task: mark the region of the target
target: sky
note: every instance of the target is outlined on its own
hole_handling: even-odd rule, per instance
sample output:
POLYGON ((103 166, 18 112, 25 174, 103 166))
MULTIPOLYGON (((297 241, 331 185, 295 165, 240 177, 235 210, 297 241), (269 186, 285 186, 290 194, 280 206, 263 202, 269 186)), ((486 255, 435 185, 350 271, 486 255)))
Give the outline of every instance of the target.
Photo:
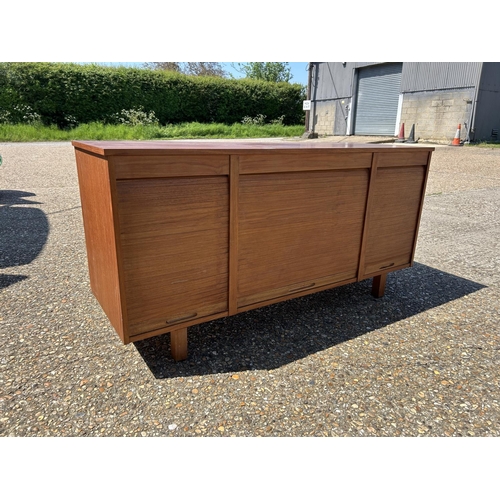
MULTIPOLYGON (((35 2, 3 2, 2 17, 5 21, 1 27, 0 61, 88 61, 159 60, 190 61, 205 60, 226 61, 246 59, 284 61, 305 59, 319 61, 433 61, 498 60, 498 16, 478 13, 474 21, 459 8, 451 9, 447 3, 423 0, 417 6, 394 0, 368 3, 361 9, 353 7, 351 15, 342 16, 328 3, 318 10, 306 4, 299 9, 282 2, 271 5, 268 1, 257 0, 240 9, 217 0, 209 2, 171 2, 163 13, 155 1, 148 0, 117 9, 115 3, 98 0, 86 0, 84 9, 79 2, 66 2, 62 10, 58 1, 35 2), (395 23, 388 13, 397 11, 401 21, 407 15, 406 22, 395 23), (31 43, 19 43, 22 38, 31 43)), ((307 80, 306 63, 292 62, 293 82, 305 84, 307 80)))

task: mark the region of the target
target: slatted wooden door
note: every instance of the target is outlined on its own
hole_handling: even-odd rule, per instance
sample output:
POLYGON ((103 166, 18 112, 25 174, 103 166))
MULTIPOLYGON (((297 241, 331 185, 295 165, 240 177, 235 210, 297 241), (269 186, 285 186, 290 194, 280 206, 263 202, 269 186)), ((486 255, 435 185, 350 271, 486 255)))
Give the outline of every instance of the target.
POLYGON ((366 252, 364 258, 363 275, 367 276, 390 271, 396 268, 406 267, 412 264, 416 243, 416 239, 423 198, 428 167, 428 151, 416 151, 411 154, 380 154, 375 161, 377 166, 375 176, 373 180, 373 195, 370 200, 370 207, 367 221, 366 252))
POLYGON ((128 319, 131 337, 145 332, 167 328, 228 310, 228 258, 229 188, 227 175, 214 176, 208 175, 185 177, 181 176, 117 180, 117 200, 118 204, 122 260, 128 319))
POLYGON ((356 278, 359 260, 369 176, 369 168, 341 169, 319 171, 295 171, 241 175, 239 183, 238 292, 238 307, 242 308, 272 299, 346 280, 356 278))

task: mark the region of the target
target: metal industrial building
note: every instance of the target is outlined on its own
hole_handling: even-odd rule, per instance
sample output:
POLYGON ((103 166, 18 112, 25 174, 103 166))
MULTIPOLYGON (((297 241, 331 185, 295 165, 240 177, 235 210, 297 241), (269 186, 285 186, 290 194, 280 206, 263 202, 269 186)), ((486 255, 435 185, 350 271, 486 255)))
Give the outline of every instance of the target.
POLYGON ((415 139, 441 141, 452 141, 460 124, 462 141, 486 141, 497 140, 500 127, 500 63, 494 62, 395 62, 385 63, 363 62, 311 62, 309 66, 308 96, 311 101, 311 108, 306 125, 309 131, 322 135, 359 135, 398 136, 403 123, 406 137, 414 125, 415 139))

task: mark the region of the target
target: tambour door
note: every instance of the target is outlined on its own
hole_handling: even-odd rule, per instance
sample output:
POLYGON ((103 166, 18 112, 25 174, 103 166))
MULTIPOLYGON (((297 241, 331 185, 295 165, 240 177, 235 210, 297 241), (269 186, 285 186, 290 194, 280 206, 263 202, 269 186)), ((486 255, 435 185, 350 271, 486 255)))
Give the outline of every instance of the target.
MULTIPOLYGON (((141 178, 141 174, 136 169, 130 179, 117 179, 117 201, 118 205, 123 276, 130 336, 181 324, 228 310, 228 243, 229 199, 227 175, 210 175, 212 170, 204 171, 205 175, 182 176, 183 169, 179 169, 176 175, 169 177, 170 169, 162 170, 159 160, 159 170, 149 167, 143 171, 155 176, 151 178, 141 178)), ((228 171, 228 156, 221 159, 225 165, 223 170, 228 171)))
POLYGON ((261 169, 257 159, 255 169, 245 167, 245 161, 240 162, 238 233, 238 307, 245 307, 249 305, 342 281, 356 278, 358 267, 369 177, 370 155, 360 158, 360 168, 342 169, 343 163, 329 157, 318 163, 312 158, 302 164, 300 159, 290 160, 298 168, 287 171, 286 159, 274 160, 274 172, 257 173, 261 169))
POLYGON ((393 268, 412 265, 415 246, 428 166, 428 151, 417 151, 394 154, 380 153, 377 163, 376 177, 373 182, 373 196, 370 202, 368 221, 364 267, 364 276, 380 272, 389 271, 393 268))

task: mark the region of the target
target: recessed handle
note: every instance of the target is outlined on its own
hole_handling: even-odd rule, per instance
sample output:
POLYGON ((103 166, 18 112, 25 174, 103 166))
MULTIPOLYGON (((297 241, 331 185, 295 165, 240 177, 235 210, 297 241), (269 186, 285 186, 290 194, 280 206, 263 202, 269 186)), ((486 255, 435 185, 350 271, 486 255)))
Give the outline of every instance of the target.
POLYGON ((297 292, 309 289, 315 286, 315 283, 311 283, 310 285, 305 286, 292 289, 289 289, 289 293, 297 292))
POLYGON ((184 321, 195 318, 197 315, 196 311, 195 313, 185 316, 173 319, 167 320, 166 323, 168 324, 172 324, 184 321))
POLYGON ((395 265, 395 263, 390 263, 392 264, 389 264, 385 266, 380 267, 379 269, 383 269, 391 267, 395 265))

